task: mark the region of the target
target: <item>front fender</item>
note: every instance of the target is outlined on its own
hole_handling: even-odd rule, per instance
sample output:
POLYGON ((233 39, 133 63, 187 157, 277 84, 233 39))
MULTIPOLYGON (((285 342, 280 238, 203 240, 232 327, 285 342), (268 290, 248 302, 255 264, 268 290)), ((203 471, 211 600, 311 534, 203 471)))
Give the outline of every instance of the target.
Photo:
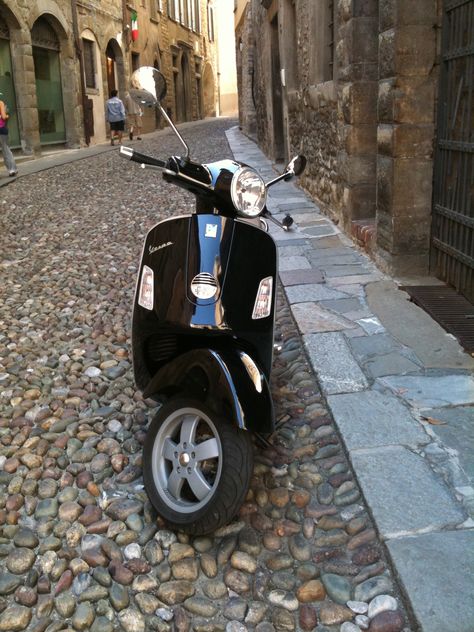
POLYGON ((172 396, 181 392, 200 399, 217 412, 230 418, 238 427, 255 432, 270 433, 274 428, 273 404, 267 379, 263 372, 248 354, 237 350, 217 351, 210 349, 198 349, 182 354, 158 370, 142 394, 146 397, 172 396))

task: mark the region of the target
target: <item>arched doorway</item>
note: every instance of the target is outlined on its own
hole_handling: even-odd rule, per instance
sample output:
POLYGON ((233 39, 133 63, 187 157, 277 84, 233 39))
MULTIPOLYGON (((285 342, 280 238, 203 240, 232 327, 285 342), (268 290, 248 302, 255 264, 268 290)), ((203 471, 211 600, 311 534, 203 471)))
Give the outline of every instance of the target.
POLYGON ((106 66, 107 88, 107 96, 109 96, 112 90, 117 90, 120 92, 124 90, 123 54, 118 42, 114 39, 110 39, 106 48, 106 66))
POLYGON ((107 85, 107 95, 110 96, 111 91, 117 89, 116 86, 117 82, 116 77, 116 68, 115 51, 111 40, 107 45, 106 52, 106 63, 107 85))
POLYGON ((31 33, 35 77, 40 141, 42 145, 65 142, 66 136, 61 75, 60 41, 56 32, 48 20, 44 17, 39 17, 34 24, 31 33))
POLYGON ((211 65, 207 64, 204 71, 203 78, 203 91, 204 113, 204 117, 215 116, 216 114, 215 85, 214 78, 214 74, 211 65))
POLYGON ((10 34, 8 25, 0 15, 0 91, 3 95, 3 99, 7 106, 10 117, 8 122, 9 140, 10 146, 15 148, 20 146, 20 140, 17 111, 16 98, 13 78, 10 43, 10 34))
POLYGON ((174 87, 175 103, 176 121, 181 123, 192 119, 192 103, 190 85, 190 76, 189 62, 187 50, 183 50, 181 47, 177 47, 172 53, 174 76, 174 87))

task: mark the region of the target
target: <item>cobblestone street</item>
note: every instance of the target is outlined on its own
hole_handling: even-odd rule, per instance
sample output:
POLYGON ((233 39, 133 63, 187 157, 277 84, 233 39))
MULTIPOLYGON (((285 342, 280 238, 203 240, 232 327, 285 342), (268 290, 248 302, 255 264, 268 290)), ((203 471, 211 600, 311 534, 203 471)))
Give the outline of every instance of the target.
MULTIPOLYGON (((409 632, 412 628, 380 542, 310 364, 283 293, 279 294, 276 337, 282 349, 275 354, 272 390, 278 423, 269 447, 256 446, 255 469, 248 497, 235 521, 210 536, 194 538, 167 530, 157 519, 142 487, 141 454, 154 403, 142 399, 133 382, 129 340, 130 314, 142 242, 147 230, 160 219, 192 210, 195 197, 165 183, 158 172, 145 171, 124 160, 112 149, 102 154, 26 176, 0 189, 1 260, 0 341, 0 632, 86 630, 93 632, 175 632, 253 632, 315 631, 320 632, 409 632)), ((237 123, 231 120, 211 120, 182 127, 194 160, 209 161, 232 156, 224 131, 237 123)), ((133 146, 158 158, 181 152, 171 132, 165 130, 133 146)))

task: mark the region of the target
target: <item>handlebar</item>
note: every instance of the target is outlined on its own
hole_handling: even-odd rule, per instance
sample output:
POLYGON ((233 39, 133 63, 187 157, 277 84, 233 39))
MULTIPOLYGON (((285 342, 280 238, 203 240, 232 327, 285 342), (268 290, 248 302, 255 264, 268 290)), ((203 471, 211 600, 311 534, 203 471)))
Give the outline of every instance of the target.
POLYGON ((132 148, 124 146, 120 146, 120 155, 123 157, 140 164, 154 167, 165 168, 167 163, 154 157, 138 152, 132 148))

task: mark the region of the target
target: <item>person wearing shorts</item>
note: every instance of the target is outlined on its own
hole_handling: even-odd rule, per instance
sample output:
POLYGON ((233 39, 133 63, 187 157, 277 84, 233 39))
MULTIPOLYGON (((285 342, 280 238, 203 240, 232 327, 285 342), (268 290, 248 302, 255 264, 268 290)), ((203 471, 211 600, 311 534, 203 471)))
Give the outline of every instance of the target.
POLYGON ((112 90, 110 93, 110 97, 106 102, 106 117, 111 129, 111 145, 114 145, 114 141, 117 139, 120 145, 122 141, 123 132, 125 128, 125 121, 126 117, 125 108, 123 102, 118 98, 117 94, 118 94, 117 90, 112 90))
POLYGON ((134 134, 135 132, 137 140, 141 140, 142 118, 141 118, 143 113, 141 108, 138 103, 136 103, 129 93, 126 93, 125 98, 125 107, 127 114, 128 125, 129 135, 129 139, 133 140, 134 134))

